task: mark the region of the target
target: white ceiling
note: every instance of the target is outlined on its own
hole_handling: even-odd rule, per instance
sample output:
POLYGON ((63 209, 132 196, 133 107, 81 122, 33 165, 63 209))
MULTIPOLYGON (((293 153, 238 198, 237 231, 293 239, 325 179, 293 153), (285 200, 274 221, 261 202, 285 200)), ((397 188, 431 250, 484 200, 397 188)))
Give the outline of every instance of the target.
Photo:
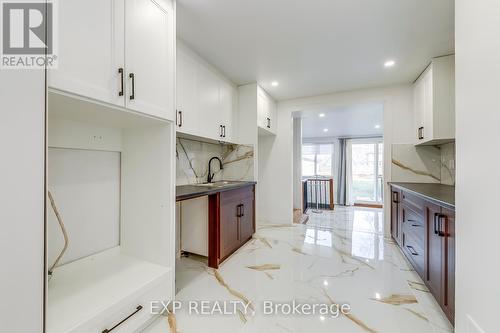
POLYGON ((433 57, 454 52, 454 0, 212 0, 179 0, 177 7, 178 36, 209 62, 222 71, 236 84, 257 82, 275 98, 280 100, 340 91, 409 82, 413 81, 433 57), (383 65, 387 59, 394 59, 398 62, 394 68, 387 70, 383 65), (279 87, 270 87, 273 80, 279 81, 279 87))
POLYGON ((381 136, 383 135, 383 104, 373 104, 369 104, 330 108, 326 107, 308 111, 304 111, 296 115, 302 118, 302 138, 335 137, 381 136), (322 112, 325 116, 322 118, 318 117, 322 112), (381 128, 374 128, 377 124, 381 128), (325 127, 329 132, 324 132, 325 127))

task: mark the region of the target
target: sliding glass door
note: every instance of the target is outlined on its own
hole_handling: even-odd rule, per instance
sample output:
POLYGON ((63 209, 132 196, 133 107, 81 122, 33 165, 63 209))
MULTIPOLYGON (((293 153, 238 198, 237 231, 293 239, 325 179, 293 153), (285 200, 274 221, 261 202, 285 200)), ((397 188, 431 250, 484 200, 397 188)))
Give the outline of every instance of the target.
POLYGON ((383 200, 383 144, 382 139, 359 139, 351 141, 351 155, 350 196, 353 203, 382 204, 383 200))

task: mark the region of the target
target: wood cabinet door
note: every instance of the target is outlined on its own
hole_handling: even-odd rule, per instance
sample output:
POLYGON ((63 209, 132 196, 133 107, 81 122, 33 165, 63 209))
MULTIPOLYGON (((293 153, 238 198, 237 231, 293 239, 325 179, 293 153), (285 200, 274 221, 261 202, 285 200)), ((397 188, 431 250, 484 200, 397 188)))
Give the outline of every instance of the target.
POLYGON ((444 258, 445 252, 443 239, 444 239, 440 233, 439 221, 441 214, 441 207, 428 202, 425 207, 426 235, 427 250, 426 257, 426 271, 425 275, 426 279, 426 284, 435 297, 438 303, 442 304, 443 298, 443 290, 444 280, 443 269, 445 262, 444 258))
POLYGON ((254 216, 254 203, 253 190, 247 197, 242 200, 240 218, 240 239, 242 244, 252 237, 255 231, 254 216))
POLYGON ((227 198, 226 193, 221 193, 220 206, 220 259, 224 259, 231 254, 234 250, 238 248, 240 244, 240 235, 238 214, 239 210, 238 206, 241 202, 236 198, 232 200, 227 198))
POLYGON ((396 189, 392 189, 391 192, 392 196, 391 201, 391 234, 394 240, 399 244, 400 244, 400 221, 399 223, 400 217, 399 205, 400 201, 400 191, 396 189))
POLYGON ((59 31, 58 68, 48 70, 48 87, 123 107, 125 103, 124 94, 119 94, 122 93, 120 68, 124 70, 124 40, 125 36, 124 21, 124 0, 65 0, 58 3, 59 7, 59 31))
POLYGON ((443 222, 442 227, 446 236, 444 237, 445 249, 446 253, 445 257, 443 270, 444 274, 444 288, 443 309, 452 323, 454 322, 455 304, 455 212, 446 208, 442 208, 442 214, 441 218, 443 222))
POLYGON ((151 0, 126 0, 125 17, 126 34, 125 47, 127 88, 126 103, 127 108, 143 113, 170 120, 174 120, 174 86, 175 82, 174 67, 174 16, 173 8, 166 8, 151 0))

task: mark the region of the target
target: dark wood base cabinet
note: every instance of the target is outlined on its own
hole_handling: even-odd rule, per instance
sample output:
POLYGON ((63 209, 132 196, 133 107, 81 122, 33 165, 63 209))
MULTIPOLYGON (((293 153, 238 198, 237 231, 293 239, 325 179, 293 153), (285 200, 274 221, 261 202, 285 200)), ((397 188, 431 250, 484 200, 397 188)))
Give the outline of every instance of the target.
POLYGON ((455 212, 453 208, 439 204, 415 193, 406 191, 402 187, 391 186, 392 199, 391 204, 391 235, 427 286, 451 322, 454 323, 455 302, 454 298, 455 292, 455 212))
POLYGON ((209 210, 213 213, 209 213, 209 267, 216 268, 228 257, 248 241, 253 235, 255 231, 255 186, 250 186, 222 192, 209 196, 209 210))

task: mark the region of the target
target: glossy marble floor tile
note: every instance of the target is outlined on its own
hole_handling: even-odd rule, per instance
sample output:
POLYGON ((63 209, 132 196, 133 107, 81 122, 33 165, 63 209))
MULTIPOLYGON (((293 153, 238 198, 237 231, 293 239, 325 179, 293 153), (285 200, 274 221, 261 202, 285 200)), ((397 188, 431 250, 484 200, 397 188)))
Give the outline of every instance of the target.
POLYGON ((253 310, 244 313, 243 308, 230 315, 189 315, 186 305, 176 312, 177 332, 182 333, 209 332, 278 332, 340 332, 344 333, 357 332, 404 333, 451 332, 452 328, 437 304, 392 240, 384 238, 382 210, 374 209, 337 207, 334 212, 325 211, 321 214, 311 214, 308 225, 274 225, 259 228, 254 238, 231 257, 216 271, 207 268, 204 261, 194 257, 182 258, 178 263, 176 280, 178 293, 176 298, 184 304, 190 301, 228 301, 251 302, 253 310), (349 304, 351 311, 345 315, 334 316, 321 314, 307 315, 264 314, 265 301, 271 301, 275 304, 295 302, 302 304, 349 304))

